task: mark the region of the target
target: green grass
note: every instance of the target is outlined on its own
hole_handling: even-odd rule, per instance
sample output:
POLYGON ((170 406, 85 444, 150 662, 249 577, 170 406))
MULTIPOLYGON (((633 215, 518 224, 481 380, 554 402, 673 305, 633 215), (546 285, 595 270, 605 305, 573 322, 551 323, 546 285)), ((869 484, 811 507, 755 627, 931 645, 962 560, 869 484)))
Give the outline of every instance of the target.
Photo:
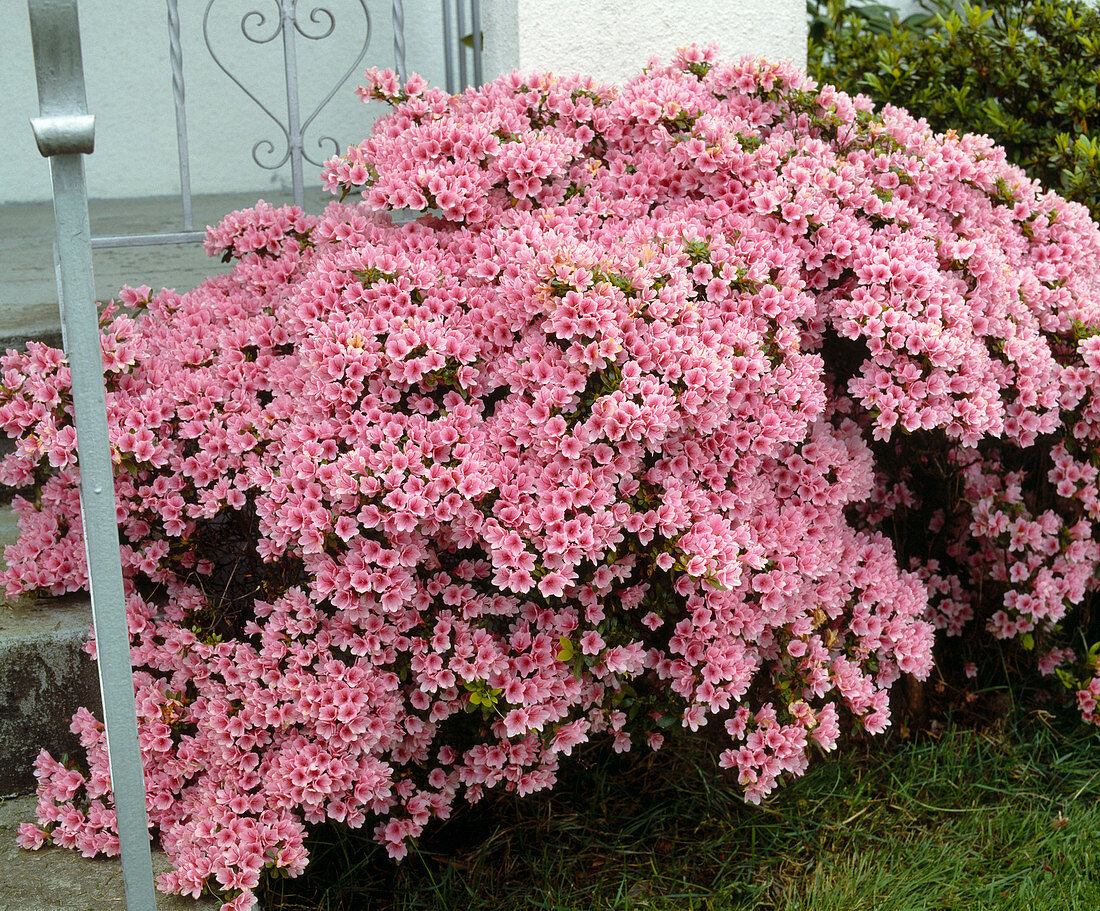
POLYGON ((1100 908, 1100 735, 1077 724, 1058 722, 1045 712, 1032 712, 978 731, 949 724, 921 742, 905 742, 897 735, 854 745, 815 763, 807 775, 774 795, 763 807, 747 807, 698 737, 650 757, 623 757, 592 747, 566 771, 554 792, 523 799, 491 798, 435 829, 401 865, 391 864, 360 835, 349 837, 330 829, 317 833, 310 870, 300 880, 275 882, 262 904, 273 911, 500 909, 712 911, 970 911, 1070 911, 1100 908))

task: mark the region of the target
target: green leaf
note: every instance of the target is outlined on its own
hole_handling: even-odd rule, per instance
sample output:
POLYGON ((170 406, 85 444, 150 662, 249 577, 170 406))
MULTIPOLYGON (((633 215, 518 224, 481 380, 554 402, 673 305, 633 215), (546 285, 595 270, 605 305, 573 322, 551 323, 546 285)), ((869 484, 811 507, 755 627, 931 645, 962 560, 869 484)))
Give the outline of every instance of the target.
POLYGON ((1076 679, 1069 672, 1062 668, 1057 668, 1055 671, 1057 677, 1067 689, 1076 690, 1078 686, 1076 679))
POLYGON ((575 652, 574 646, 572 642, 569 638, 563 636, 559 638, 559 650, 556 656, 557 660, 568 662, 573 659, 575 652))

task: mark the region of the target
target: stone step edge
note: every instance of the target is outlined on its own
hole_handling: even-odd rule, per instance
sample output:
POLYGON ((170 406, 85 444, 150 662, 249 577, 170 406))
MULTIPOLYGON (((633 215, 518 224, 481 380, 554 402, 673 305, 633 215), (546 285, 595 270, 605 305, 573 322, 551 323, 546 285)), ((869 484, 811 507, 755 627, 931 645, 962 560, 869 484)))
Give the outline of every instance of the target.
POLYGON ((57 758, 66 753, 77 759, 82 753, 78 739, 70 730, 71 717, 81 705, 99 714, 101 707, 97 667, 82 647, 90 637, 92 614, 87 595, 37 601, 28 599, 0 604, 0 795, 31 793, 34 789, 33 762, 40 750, 47 749, 57 758))
POLYGON ((23 350, 27 341, 38 341, 60 349, 62 339, 59 313, 56 301, 32 305, 6 301, 0 309, 0 354, 10 349, 23 350))

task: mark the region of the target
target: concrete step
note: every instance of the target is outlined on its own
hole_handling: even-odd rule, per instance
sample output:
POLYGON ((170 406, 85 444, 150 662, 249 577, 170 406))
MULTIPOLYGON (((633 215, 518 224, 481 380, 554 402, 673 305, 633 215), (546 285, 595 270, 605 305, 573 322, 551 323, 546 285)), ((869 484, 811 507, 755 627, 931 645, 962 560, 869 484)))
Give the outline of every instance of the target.
MULTIPOLYGON (((79 754, 78 738, 69 731, 71 715, 83 704, 98 713, 101 704, 96 666, 82 649, 91 627, 91 607, 87 596, 71 596, 63 599, 35 600, 25 598, 14 601, 0 596, 0 796, 26 794, 34 791, 33 760, 43 747, 56 755, 79 754)), ((9 506, 0 507, 0 546, 12 543, 18 535, 15 517, 9 506)))
POLYGON ((88 598, 76 597, 55 601, 37 602, 25 600, 0 606, 0 795, 29 793, 34 790, 33 761, 43 747, 58 757, 65 754, 80 755, 79 739, 69 731, 71 716, 82 705, 101 716, 99 687, 96 666, 81 648, 89 636, 91 609, 88 598))
MULTIPOLYGON (((35 800, 32 796, 0 800, 0 911, 125 911, 124 886, 119 859, 85 859, 78 852, 51 846, 32 852, 19 848, 15 842, 19 823, 33 821, 35 800)), ((157 904, 158 911, 205 911, 216 908, 219 903, 211 900, 195 901, 187 897, 158 895, 157 904)), ((164 854, 156 852, 153 859, 154 872, 157 876, 171 868, 164 854)))
MULTIPOLYGON (((86 859, 77 852, 50 845, 32 853, 15 844, 19 823, 35 822, 33 760, 43 747, 58 757, 64 754, 81 755, 78 738, 69 731, 71 715, 83 704, 101 716, 101 704, 96 666, 82 649, 91 626, 91 606, 87 596, 73 596, 59 600, 0 599, 0 911, 123 911, 125 899, 120 862, 116 859, 86 859)), ((218 907, 218 902, 157 894, 157 908, 163 911, 204 911, 218 907)), ((11 507, 0 507, 0 546, 12 543, 19 533, 11 507)), ((159 874, 171 868, 163 854, 154 853, 154 873, 159 874)))

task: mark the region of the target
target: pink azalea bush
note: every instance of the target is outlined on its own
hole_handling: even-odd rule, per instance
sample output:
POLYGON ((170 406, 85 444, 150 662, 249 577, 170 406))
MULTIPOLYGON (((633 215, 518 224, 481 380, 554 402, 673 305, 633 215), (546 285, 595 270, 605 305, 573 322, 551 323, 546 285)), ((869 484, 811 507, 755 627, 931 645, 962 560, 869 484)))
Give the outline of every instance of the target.
MULTIPOLYGON (((716 62, 712 51, 690 48, 617 90, 588 79, 509 75, 457 97, 376 71, 362 94, 394 104, 366 142, 327 164, 325 185, 363 201, 332 203, 320 218, 261 203, 208 231, 207 250, 237 263, 187 294, 126 288, 102 319, 104 360, 149 818, 175 865, 160 888, 193 895, 210 886, 233 908, 247 908, 264 873, 298 875, 307 863, 306 826, 328 820, 370 828, 396 859, 429 823, 496 786, 524 795, 553 785, 561 757, 595 736, 658 750, 670 728, 720 728, 720 760, 754 803, 836 743, 843 725, 881 732, 890 722, 889 688, 903 675, 931 672, 933 627, 1019 639, 1072 688, 1087 720, 1100 720, 1095 664, 1070 641, 1100 561, 1097 465, 1100 435, 1100 233, 1081 207, 1042 192, 982 137, 936 136, 906 114, 818 87, 787 65, 716 62), (420 218, 395 224, 388 210, 413 210, 420 218)), ((66 593, 86 585, 67 368, 60 352, 35 344, 0 364, 0 423, 17 446, 0 464, 0 482, 35 492, 16 502, 22 536, 8 551, 7 591, 66 593)), ((84 710, 73 721, 89 756, 83 768, 40 755, 38 823, 21 829, 25 846, 56 842, 91 854, 116 852, 102 724, 84 710)))

